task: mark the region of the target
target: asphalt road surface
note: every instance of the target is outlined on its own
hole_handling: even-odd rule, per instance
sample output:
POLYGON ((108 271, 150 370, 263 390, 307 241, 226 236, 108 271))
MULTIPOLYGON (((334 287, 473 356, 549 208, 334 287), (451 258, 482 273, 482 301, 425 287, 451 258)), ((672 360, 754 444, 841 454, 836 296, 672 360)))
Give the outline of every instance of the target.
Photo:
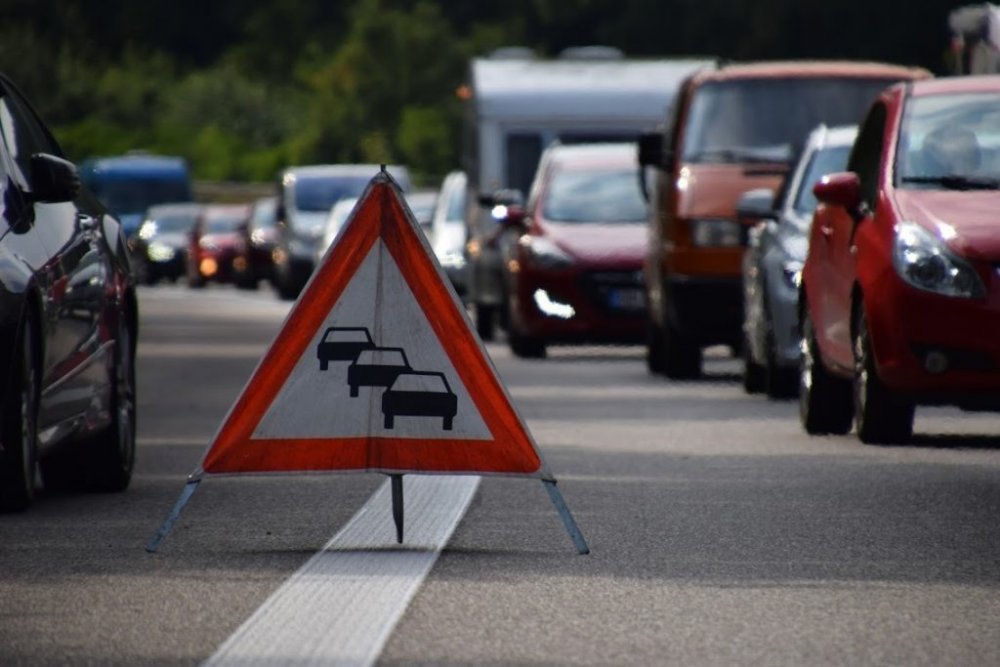
POLYGON ((576 665, 1000 665, 1000 420, 995 414, 968 414, 948 409, 918 409, 915 443, 906 447, 863 447, 853 436, 808 438, 798 424, 795 404, 745 396, 738 382, 739 363, 714 355, 701 382, 671 382, 647 375, 641 348, 556 348, 545 361, 515 360, 501 342, 487 348, 543 453, 592 551, 578 556, 539 481, 491 477, 453 491, 467 499, 406 507, 413 527, 453 509, 460 521, 442 533, 444 548, 397 546, 387 531, 358 546, 330 539, 349 540, 352 517, 389 512, 380 474, 209 478, 200 488, 158 554, 144 551, 289 309, 270 293, 166 287, 142 289, 139 353, 139 452, 134 484, 123 495, 45 495, 26 514, 0 515, 0 665, 157 665, 290 663, 238 639, 295 633, 300 644, 319 634, 328 652, 314 655, 315 664, 331 664, 339 643, 358 640, 368 630, 310 626, 301 620, 306 604, 335 604, 342 593, 307 568, 326 566, 318 551, 354 560, 349 576, 357 611, 381 617, 382 634, 373 639, 377 664, 576 665), (243 660, 225 661, 239 647, 243 660), (252 617, 251 632, 238 631, 252 617))

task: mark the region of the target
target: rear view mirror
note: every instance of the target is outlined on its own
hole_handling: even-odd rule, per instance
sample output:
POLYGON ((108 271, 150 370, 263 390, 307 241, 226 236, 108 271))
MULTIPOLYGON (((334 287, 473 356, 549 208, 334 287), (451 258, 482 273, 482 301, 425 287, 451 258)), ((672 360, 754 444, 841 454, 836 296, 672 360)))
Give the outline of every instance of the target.
POLYGON ((850 172, 839 172, 823 176, 813 187, 813 193, 820 202, 830 205, 841 206, 853 215, 859 210, 861 203, 861 192, 860 181, 856 173, 850 172))
POLYGON ((31 182, 31 197, 34 202, 53 203, 71 201, 80 193, 81 183, 77 170, 74 164, 62 158, 47 153, 39 153, 31 156, 30 160, 31 182))
POLYGON ((777 217, 774 208, 774 192, 767 188, 758 188, 746 192, 739 198, 736 208, 736 215, 740 222, 746 223, 757 220, 777 217))
POLYGON ((659 132, 653 133, 644 133, 640 135, 638 143, 638 161, 641 167, 656 167, 658 168, 663 166, 663 135, 659 132))

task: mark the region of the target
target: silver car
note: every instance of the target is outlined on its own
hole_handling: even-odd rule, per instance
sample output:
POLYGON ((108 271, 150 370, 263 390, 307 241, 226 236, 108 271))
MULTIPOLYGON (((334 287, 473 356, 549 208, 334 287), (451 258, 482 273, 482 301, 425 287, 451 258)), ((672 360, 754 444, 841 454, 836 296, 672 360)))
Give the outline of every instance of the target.
POLYGON ((763 218, 750 232, 742 267, 742 278, 744 301, 744 387, 747 393, 764 393, 773 398, 789 398, 797 395, 799 358, 798 297, 801 271, 807 255, 809 230, 816 201, 812 191, 813 185, 825 174, 844 170, 857 130, 856 126, 828 127, 820 126, 810 133, 794 171, 776 197, 767 189, 749 191, 742 196, 737 208, 740 217, 763 218))

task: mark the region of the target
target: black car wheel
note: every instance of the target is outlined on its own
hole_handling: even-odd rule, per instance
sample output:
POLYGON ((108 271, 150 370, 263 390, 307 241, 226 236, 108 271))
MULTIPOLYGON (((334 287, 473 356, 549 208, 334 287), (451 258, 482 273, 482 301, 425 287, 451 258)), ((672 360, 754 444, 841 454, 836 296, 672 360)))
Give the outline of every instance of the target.
POLYGON ((774 399, 788 399, 797 396, 799 378, 797 371, 794 367, 784 367, 778 364, 776 345, 773 328, 773 321, 769 314, 765 314, 766 331, 765 336, 765 362, 763 366, 763 390, 768 397, 774 399))
POLYGON ((765 389, 765 368, 754 360, 750 343, 749 336, 744 331, 744 339, 741 347, 744 364, 743 383, 743 387, 746 394, 759 394, 765 389))
POLYGON ((800 361, 799 404, 800 419, 805 431, 811 435, 826 434, 846 434, 851 428, 852 408, 851 383, 828 372, 819 356, 818 346, 811 318, 807 309, 803 317, 802 326, 803 334, 802 353, 800 361))
POLYGON ((912 435, 915 408, 913 404, 896 395, 883 384, 878 376, 872 352, 869 332, 863 306, 859 302, 856 318, 856 328, 854 339, 855 370, 853 388, 855 423, 858 439, 867 444, 897 444, 906 443, 912 435))
POLYGON ((660 331, 662 335, 661 343, 663 347, 663 373, 667 378, 679 380, 696 379, 701 376, 702 352, 699 346, 687 340, 668 322, 660 331))
POLYGON ((493 341, 495 332, 495 307, 487 304, 476 303, 474 309, 476 329, 478 336, 484 341, 493 341))
POLYGON ((2 451, 0 455, 0 509, 7 511, 22 511, 30 505, 34 497, 37 462, 37 422, 39 403, 39 375, 36 362, 34 325, 28 318, 21 331, 9 389, 3 408, 2 451))

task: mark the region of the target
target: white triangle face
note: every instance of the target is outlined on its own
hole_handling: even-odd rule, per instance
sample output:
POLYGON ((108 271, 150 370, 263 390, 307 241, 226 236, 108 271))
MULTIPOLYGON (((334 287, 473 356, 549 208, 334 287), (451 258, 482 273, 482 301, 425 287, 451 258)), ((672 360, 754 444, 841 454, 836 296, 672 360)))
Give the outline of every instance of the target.
POLYGON ((332 438, 381 437, 431 439, 493 439, 490 433, 387 247, 378 239, 306 349, 253 433, 253 438, 332 438))

